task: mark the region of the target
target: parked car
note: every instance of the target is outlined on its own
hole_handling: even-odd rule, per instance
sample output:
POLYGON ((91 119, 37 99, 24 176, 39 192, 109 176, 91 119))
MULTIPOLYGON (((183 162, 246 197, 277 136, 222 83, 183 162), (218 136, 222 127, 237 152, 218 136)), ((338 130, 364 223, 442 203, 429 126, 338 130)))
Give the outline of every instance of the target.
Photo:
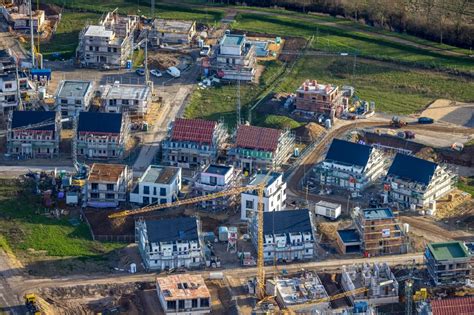
POLYGON ((180 70, 177 68, 173 66, 174 67, 169 67, 166 71, 169 75, 175 78, 179 78, 180 76, 180 70))
POLYGON ((418 123, 421 124, 430 124, 434 123, 434 119, 427 117, 422 117, 418 118, 418 123))
POLYGON ((137 75, 141 76, 145 76, 145 69, 141 68, 137 68, 135 72, 136 72, 137 75))
POLYGON ((411 131, 405 131, 405 138, 408 139, 414 139, 415 137, 415 133, 411 131))
POLYGON ((162 74, 160 70, 156 69, 152 69, 150 72, 150 74, 156 77, 162 77, 162 74))
POLYGON ((211 50, 210 46, 209 45, 205 45, 201 48, 200 55, 201 56, 208 56, 210 54, 211 50))

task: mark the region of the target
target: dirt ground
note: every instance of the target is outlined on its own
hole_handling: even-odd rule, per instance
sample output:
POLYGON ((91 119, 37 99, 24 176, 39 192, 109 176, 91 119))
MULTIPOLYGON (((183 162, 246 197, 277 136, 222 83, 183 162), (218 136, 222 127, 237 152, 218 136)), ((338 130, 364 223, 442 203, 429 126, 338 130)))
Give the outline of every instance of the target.
POLYGON ((467 103, 457 102, 445 99, 438 99, 426 108, 420 115, 432 118, 437 121, 441 121, 467 127, 474 127, 474 117, 472 114, 474 110, 474 103, 467 103))
POLYGON ((302 38, 286 38, 280 55, 279 56, 279 60, 285 62, 291 62, 295 60, 298 56, 298 53, 304 48, 306 44, 306 40, 302 38))

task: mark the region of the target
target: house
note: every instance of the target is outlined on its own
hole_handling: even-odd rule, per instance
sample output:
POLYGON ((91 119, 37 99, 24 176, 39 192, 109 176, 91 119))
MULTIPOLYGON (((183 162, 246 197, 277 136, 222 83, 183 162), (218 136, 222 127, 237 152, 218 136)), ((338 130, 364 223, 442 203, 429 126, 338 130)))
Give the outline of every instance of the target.
POLYGON ((125 152, 127 142, 129 137, 130 127, 128 118, 126 114, 118 113, 82 112, 80 111, 77 126, 76 138, 77 144, 77 155, 93 159, 118 159, 122 158, 125 152))
POLYGON ((257 61, 256 60, 256 54, 255 45, 248 43, 245 35, 231 34, 226 32, 220 41, 216 56, 213 60, 213 66, 217 72, 218 76, 225 80, 238 80, 250 82, 254 81, 255 77, 257 61))
POLYGON ((222 147, 228 136, 225 125, 221 122, 211 121, 199 119, 186 119, 178 118, 169 126, 167 138, 162 141, 162 157, 163 163, 173 166, 178 166, 184 168, 200 168, 216 161, 222 147))
POLYGON ((289 130, 283 131, 284 130, 245 125, 240 125, 237 130, 235 140, 235 146, 229 151, 229 155, 233 158, 234 164, 245 172, 252 173, 259 170, 265 170, 279 167, 286 162, 293 152, 294 140, 294 136, 289 130))
POLYGON ((25 2, 20 4, 16 7, 12 7, 8 8, 5 6, 1 6, 2 13, 6 21, 12 25, 13 30, 30 30, 30 20, 33 24, 33 30, 36 32, 40 32, 42 31, 46 21, 46 16, 44 10, 32 10, 31 20, 30 18, 29 5, 25 2))
POLYGON ((122 84, 117 80, 113 85, 104 85, 102 93, 102 104, 105 112, 114 113, 120 113, 127 112, 133 115, 138 115, 142 116, 146 114, 152 102, 152 87, 148 85, 122 84))
POLYGON ((397 215, 389 208, 379 208, 361 209, 357 207, 353 211, 353 216, 355 224, 362 241, 362 249, 364 252, 365 256, 373 256, 393 254, 402 254, 407 252, 407 237, 405 231, 402 230, 402 227, 397 215))
POLYGON ((347 108, 347 102, 343 102, 343 94, 337 85, 320 84, 315 80, 307 80, 296 90, 295 107, 298 110, 306 112, 326 114, 329 118, 339 117, 347 108))
POLYGON ((71 80, 64 80, 60 82, 60 83, 56 91, 55 97, 57 109, 61 112, 62 117, 72 117, 77 116, 79 112, 88 111, 91 101, 94 95, 94 85, 93 81, 71 80))
POLYGON ((27 76, 24 72, 19 70, 18 75, 18 80, 17 82, 16 67, 16 59, 6 50, 0 50, 0 107, 1 114, 6 114, 10 111, 18 109, 17 108, 21 97, 25 95, 31 88, 30 83, 27 76), (18 92, 18 82, 20 89, 18 92))
POLYGON ((58 156, 59 150, 61 127, 60 116, 58 112, 48 111, 11 111, 8 120, 7 147, 8 155, 31 158, 52 158, 58 156), (51 124, 35 127, 35 125, 49 122, 51 124))
POLYGON ((384 174, 386 159, 381 151, 368 145, 350 142, 344 140, 334 139, 331 144, 324 160, 313 168, 312 178, 324 185, 333 186, 342 188, 357 192, 363 190, 377 179, 384 174))
POLYGON ((144 173, 139 179, 138 182, 130 194, 130 202, 133 202, 145 205, 170 203, 176 200, 182 186, 181 173, 181 169, 176 167, 150 165, 144 173))
POLYGON ((451 191, 454 187, 456 177, 454 173, 447 168, 447 166, 442 165, 412 156, 397 153, 393 162, 389 169, 384 182, 384 191, 389 200, 397 202, 401 206, 407 208, 414 208, 418 207, 423 208, 429 207, 431 203, 442 197, 451 191))
POLYGON ((357 229, 345 229, 343 230, 337 230, 336 237, 336 241, 337 247, 340 253, 342 254, 361 253, 362 242, 359 234, 357 229))
MULTIPOLYGON (((315 225, 312 213, 307 209, 299 210, 286 210, 270 212, 264 212, 263 216, 264 238, 264 261, 287 261, 313 259, 314 255, 315 225)), ((249 231, 253 244, 257 249, 258 231, 258 217, 255 215, 249 226, 249 231)))
MULTIPOLYGON (((258 185, 265 182, 265 188, 263 196, 263 208, 264 212, 282 211, 286 203, 286 190, 287 184, 283 180, 283 173, 272 172, 268 176, 264 174, 257 174, 252 177, 248 185, 251 186, 258 185)), ((258 210, 258 194, 257 190, 252 190, 241 193, 241 220, 250 220, 258 210)))
POLYGON ((196 33, 196 21, 178 20, 156 19, 153 22, 153 26, 151 31, 149 35, 152 45, 171 44, 190 44, 192 40, 196 33))
POLYGON ((471 271, 473 267, 471 261, 471 256, 466 247, 462 242, 456 241, 451 242, 437 243, 429 243, 425 248, 424 257, 425 265, 432 283, 436 286, 444 286, 449 287, 466 285, 468 279, 470 279, 471 271))
MULTIPOLYGON (((240 177, 240 173, 235 170, 233 166, 230 166, 211 164, 198 174, 194 184, 194 191, 196 191, 198 195, 204 196, 221 191, 227 190, 233 187, 239 186, 238 180, 240 177)), ((203 208, 210 208, 213 210, 222 210, 231 207, 236 199, 236 196, 226 196, 207 201, 203 201, 200 203, 203 208)))
POLYGON ((194 217, 180 217, 160 220, 140 220, 136 221, 136 231, 138 239, 138 245, 141 256, 146 269, 151 270, 160 270, 183 267, 188 268, 197 267, 204 263, 203 248, 201 241, 201 232, 200 221, 194 217))
POLYGON ((105 17, 96 25, 87 25, 79 35, 79 44, 76 51, 77 59, 80 60, 82 66, 87 67, 102 67, 106 66, 119 67, 123 67, 131 57, 133 50, 133 38, 139 22, 139 17, 134 15, 120 16, 115 10, 107 13, 105 17))
POLYGON ((87 205, 91 207, 101 208, 112 207, 117 207, 120 202, 125 202, 127 199, 127 194, 130 188, 132 181, 132 171, 127 165, 117 164, 112 164, 94 163, 89 172, 87 180, 87 205))
POLYGON ((162 308, 165 314, 206 314, 211 312, 211 297, 210 292, 206 285, 202 276, 198 275, 183 274, 181 275, 170 275, 163 277, 157 277, 156 282, 156 287, 159 300, 162 308))

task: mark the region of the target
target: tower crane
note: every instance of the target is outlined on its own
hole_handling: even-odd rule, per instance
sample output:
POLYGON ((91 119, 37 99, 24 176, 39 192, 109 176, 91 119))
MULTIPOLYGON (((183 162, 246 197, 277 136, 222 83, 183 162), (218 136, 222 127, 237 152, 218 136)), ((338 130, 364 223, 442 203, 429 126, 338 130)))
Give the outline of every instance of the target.
POLYGON ((241 187, 237 187, 204 196, 196 197, 163 204, 147 206, 136 210, 126 210, 114 213, 108 216, 111 218, 120 218, 132 215, 137 215, 151 212, 157 210, 173 207, 195 204, 204 201, 206 201, 222 197, 236 195, 244 192, 256 190, 258 195, 257 217, 258 227, 258 231, 257 250, 258 254, 257 259, 257 288, 256 290, 258 299, 263 299, 265 296, 265 277, 263 243, 263 214, 264 208, 263 201, 266 179, 270 173, 270 171, 260 184, 241 187))

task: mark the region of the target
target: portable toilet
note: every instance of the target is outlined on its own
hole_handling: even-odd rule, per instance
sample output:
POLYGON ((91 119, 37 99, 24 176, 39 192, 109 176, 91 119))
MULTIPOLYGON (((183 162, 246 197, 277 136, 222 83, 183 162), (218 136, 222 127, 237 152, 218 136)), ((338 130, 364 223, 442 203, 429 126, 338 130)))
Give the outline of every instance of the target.
POLYGON ((131 69, 132 67, 132 60, 128 59, 130 60, 127 60, 126 65, 126 69, 131 69))

